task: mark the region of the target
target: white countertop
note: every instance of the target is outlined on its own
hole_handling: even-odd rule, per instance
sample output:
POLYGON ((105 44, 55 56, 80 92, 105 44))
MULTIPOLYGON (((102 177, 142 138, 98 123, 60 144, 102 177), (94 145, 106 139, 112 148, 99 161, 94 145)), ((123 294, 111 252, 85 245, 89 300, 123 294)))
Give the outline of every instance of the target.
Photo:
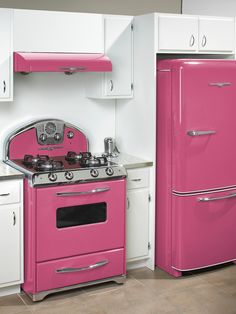
POLYGON ((108 160, 112 161, 118 164, 123 166, 127 169, 140 168, 144 167, 148 167, 153 166, 153 162, 148 160, 143 159, 138 157, 123 153, 119 153, 117 157, 108 157, 108 160))
POLYGON ((5 163, 1 161, 0 162, 0 180, 17 179, 19 179, 24 177, 24 174, 10 166, 5 163))

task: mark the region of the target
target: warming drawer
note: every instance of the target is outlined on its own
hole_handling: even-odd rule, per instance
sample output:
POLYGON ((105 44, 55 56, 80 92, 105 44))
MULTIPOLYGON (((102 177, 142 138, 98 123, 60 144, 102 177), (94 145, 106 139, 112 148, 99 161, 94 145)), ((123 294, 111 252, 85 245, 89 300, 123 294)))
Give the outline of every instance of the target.
POLYGON ((114 250, 79 256, 52 261, 40 263, 37 264, 36 277, 37 282, 36 286, 37 292, 83 283, 125 274, 125 270, 124 249, 117 249, 114 250))

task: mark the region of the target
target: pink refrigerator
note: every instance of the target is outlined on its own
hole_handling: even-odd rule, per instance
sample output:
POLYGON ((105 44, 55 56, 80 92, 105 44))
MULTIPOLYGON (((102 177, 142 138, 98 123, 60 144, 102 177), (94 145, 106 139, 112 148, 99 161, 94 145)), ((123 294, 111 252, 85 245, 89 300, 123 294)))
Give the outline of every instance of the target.
POLYGON ((181 276, 183 272, 207 267, 236 260, 236 61, 232 60, 174 59, 176 60, 159 60, 157 68, 157 161, 156 226, 156 265, 176 277, 181 276))

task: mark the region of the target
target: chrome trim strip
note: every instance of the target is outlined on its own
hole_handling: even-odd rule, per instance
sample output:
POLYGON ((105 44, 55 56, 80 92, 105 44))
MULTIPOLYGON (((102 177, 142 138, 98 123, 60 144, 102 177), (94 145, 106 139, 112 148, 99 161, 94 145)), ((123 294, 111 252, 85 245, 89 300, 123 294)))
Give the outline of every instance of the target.
POLYGON ((224 187, 210 189, 206 190, 201 190, 191 191, 181 192, 173 190, 172 191, 172 195, 177 196, 179 196, 184 197, 197 195, 202 194, 210 194, 215 193, 224 192, 236 189, 236 185, 232 186, 224 187))
POLYGON ((34 302, 43 300, 46 296, 53 293, 65 291, 73 289, 80 288, 97 284, 102 283, 108 282, 110 281, 114 281, 118 284, 122 284, 125 282, 126 276, 127 275, 119 275, 121 276, 116 276, 103 279, 99 280, 89 281, 91 282, 82 283, 74 285, 64 287, 60 288, 43 291, 35 294, 27 293, 25 290, 25 292, 34 302))
POLYGON ((60 197, 64 197, 77 196, 93 194, 99 193, 103 192, 108 191, 111 189, 107 187, 104 188, 98 188, 91 190, 87 191, 75 192, 57 192, 56 195, 60 197))
POLYGON ((180 271, 190 271, 202 269, 215 266, 227 263, 236 261, 236 257, 235 259, 233 259, 217 263, 213 264, 211 264, 204 266, 196 268, 180 269, 173 266, 170 266, 174 269, 180 271))
POLYGON ((58 269, 54 272, 59 273, 66 273, 79 272, 83 271, 92 270, 103 266, 108 264, 109 262, 108 260, 104 260, 104 261, 99 262, 95 264, 90 265, 85 267, 77 268, 66 268, 58 269))
POLYGON ((228 199, 236 197, 236 193, 232 194, 231 194, 224 196, 220 197, 206 198, 199 198, 198 201, 201 202, 207 202, 221 200, 228 199))
POLYGON ((87 152, 89 149, 89 142, 87 137, 83 131, 83 130, 72 124, 59 119, 51 118, 46 118, 48 119, 44 119, 36 120, 32 121, 13 131, 5 138, 3 146, 4 147, 3 156, 3 160, 7 161, 8 159, 9 161, 9 149, 10 143, 14 137, 26 131, 35 127, 35 125, 41 123, 49 121, 55 121, 63 124, 68 127, 74 128, 81 132, 85 135, 86 139, 87 147, 87 152))

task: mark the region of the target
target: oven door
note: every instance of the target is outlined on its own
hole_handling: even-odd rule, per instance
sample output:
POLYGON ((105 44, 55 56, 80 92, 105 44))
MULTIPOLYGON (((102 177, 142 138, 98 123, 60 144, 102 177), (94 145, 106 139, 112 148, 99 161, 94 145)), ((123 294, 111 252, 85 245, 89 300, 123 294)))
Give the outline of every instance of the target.
POLYGON ((125 196, 126 190, 125 179, 121 180, 107 181, 102 182, 57 186, 53 187, 37 188, 37 211, 36 215, 37 235, 37 262, 78 255, 124 247, 125 241, 125 196))

